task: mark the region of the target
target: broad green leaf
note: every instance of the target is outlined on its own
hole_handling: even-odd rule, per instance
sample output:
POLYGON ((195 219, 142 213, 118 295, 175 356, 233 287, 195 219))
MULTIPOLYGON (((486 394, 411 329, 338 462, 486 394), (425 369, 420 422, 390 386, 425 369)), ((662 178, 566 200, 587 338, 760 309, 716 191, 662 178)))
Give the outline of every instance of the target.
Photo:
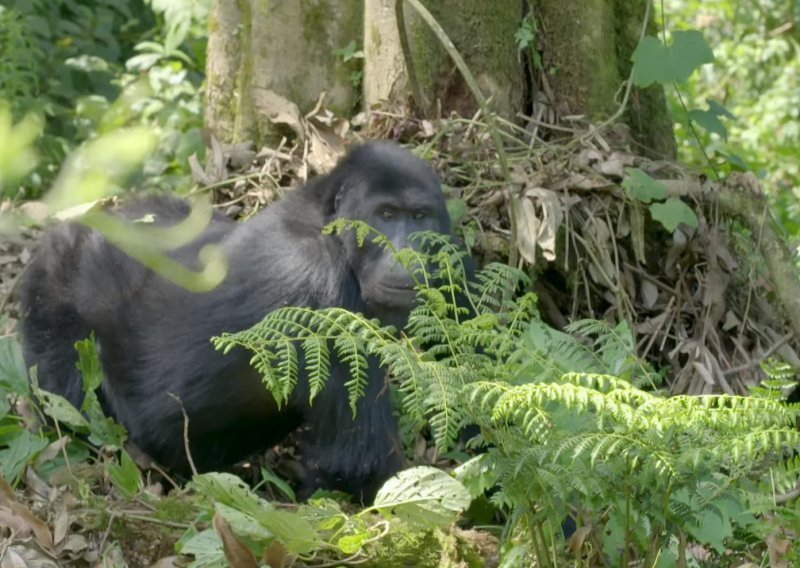
POLYGON ((327 498, 312 498, 305 504, 301 505, 298 509, 299 514, 308 521, 319 531, 334 531, 348 521, 348 516, 343 512, 339 503, 333 499, 327 498))
POLYGON ((236 535, 260 544, 265 545, 269 540, 273 538, 273 534, 262 525, 253 517, 243 512, 218 502, 215 505, 216 512, 224 517, 236 535))
POLYGON ((68 401, 62 396, 42 390, 34 385, 33 389, 41 404, 43 412, 55 420, 66 425, 75 430, 82 432, 87 432, 89 424, 85 417, 68 401))
POLYGON ((666 84, 674 81, 681 82, 686 81, 696 68, 704 64, 713 62, 714 58, 712 51, 700 32, 696 30, 672 32, 672 45, 666 46, 658 39, 652 36, 645 37, 632 55, 634 84, 639 87, 646 87, 655 82, 666 84))
POLYGON ((179 553, 187 555, 192 555, 196 558, 189 566, 189 568, 228 568, 229 565, 225 557, 222 541, 213 529, 208 529, 199 533, 183 544, 179 546, 179 553))
POLYGON ((668 59, 667 48, 661 41, 654 37, 650 36, 646 36, 637 47, 632 56, 633 65, 632 78, 635 85, 641 87, 645 87, 656 82, 663 84, 667 83, 671 80, 668 67, 668 59))
POLYGON ((130 498, 136 495, 142 488, 142 480, 140 471, 133 460, 124 448, 120 453, 120 463, 111 463, 108 468, 109 477, 114 485, 126 498, 130 498))
POLYGON ((282 542, 290 553, 297 554, 308 553, 319 547, 322 543, 312 525, 297 513, 272 508, 260 511, 256 516, 259 523, 273 533, 277 539, 282 542))
POLYGON ((473 499, 483 494, 489 489, 495 486, 498 481, 498 476, 493 464, 490 460, 488 454, 481 454, 470 459, 459 466, 453 472, 455 476, 465 487, 469 492, 473 499))
POLYGON ((309 522, 295 513, 275 509, 270 503, 256 496, 244 483, 241 479, 231 474, 223 473, 207 473, 196 476, 191 483, 197 491, 233 509, 253 517, 287 547, 290 552, 297 554, 308 552, 319 546, 320 541, 315 530, 309 522))
POLYGON ((708 104, 709 108, 708 110, 714 113, 715 115, 727 118, 732 120, 736 120, 736 116, 731 112, 723 105, 719 102, 711 98, 705 100, 708 104))
POLYGON ((710 509, 704 509, 698 516, 696 525, 689 520, 684 524, 689 532, 701 543, 710 545, 719 553, 725 552, 725 546, 724 541, 733 535, 733 529, 728 519, 723 518, 720 514, 710 509))
POLYGON ((714 59, 713 52, 700 31, 696 30, 672 31, 672 45, 668 48, 670 57, 669 61, 671 69, 675 76, 674 80, 681 82, 686 81, 696 69, 705 64, 713 63, 714 59))
POLYGON ((76 342, 75 347, 78 352, 79 359, 77 366, 81 373, 83 378, 83 388, 85 392, 94 391, 99 387, 103 379, 103 372, 96 349, 94 337, 76 342))
POLYGON ((724 117, 730 119, 735 119, 735 116, 720 103, 712 99, 707 99, 708 109, 703 110, 697 109, 690 111, 688 115, 689 120, 693 121, 706 130, 710 132, 715 133, 725 140, 727 140, 727 130, 719 117, 724 117))
POLYGON ((340 538, 336 544, 343 553, 351 555, 361 550, 364 544, 371 536, 369 532, 365 531, 352 535, 348 535, 340 538))
POLYGON ((674 231, 680 223, 696 228, 698 224, 697 216, 691 208, 678 198, 672 198, 663 203, 655 203, 650 206, 650 211, 653 219, 661 223, 670 232, 674 231))
POLYGON ((81 409, 87 417, 90 436, 89 437, 90 441, 96 445, 102 445, 114 448, 122 448, 127 437, 127 433, 126 429, 111 418, 106 416, 94 391, 85 392, 84 400, 81 409))
POLYGON ((405 470, 388 480, 378 492, 373 506, 386 517, 396 516, 415 527, 444 527, 455 521, 459 515, 471 502, 470 493, 461 482, 441 470, 427 466, 420 466, 405 470))
POLYGON ((628 168, 626 171, 627 176, 622 182, 622 186, 631 198, 645 203, 649 203, 654 200, 664 200, 667 196, 667 189, 660 183, 638 168, 628 168))
POLYGON ((191 484, 198 492, 216 501, 254 516, 263 508, 271 508, 270 504, 253 493, 239 477, 228 473, 205 473, 194 477, 191 484))
POLYGON ((727 162, 733 167, 741 171, 750 171, 751 168, 749 166, 742 157, 737 154, 733 153, 728 153, 720 152, 720 155, 724 157, 727 162))
POLYGON ((284 494, 291 502, 296 503, 297 501, 295 493, 289 485, 284 480, 280 478, 269 469, 262 467, 261 470, 262 477, 266 483, 274 486, 284 494))
POLYGON ((723 140, 727 140, 727 130, 722 122, 716 114, 709 110, 703 110, 695 109, 689 112, 689 119, 697 124, 707 131, 719 135, 723 140))
POLYGON ((11 483, 15 483, 16 479, 22 472, 25 466, 42 450, 50 443, 47 439, 32 433, 25 429, 21 428, 15 429, 17 430, 15 434, 11 436, 3 436, 3 443, 4 449, 0 450, 0 472, 4 478, 11 483))
POLYGON ((27 369, 22 354, 21 346, 18 341, 10 337, 0 338, 0 397, 9 392, 14 394, 25 395, 29 393, 27 369))

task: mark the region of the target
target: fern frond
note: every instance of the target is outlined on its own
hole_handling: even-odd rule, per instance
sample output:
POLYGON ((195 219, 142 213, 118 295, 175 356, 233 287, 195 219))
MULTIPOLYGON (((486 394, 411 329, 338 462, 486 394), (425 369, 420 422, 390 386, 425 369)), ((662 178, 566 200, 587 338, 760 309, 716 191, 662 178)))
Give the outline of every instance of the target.
POLYGON ((273 311, 252 328, 234 333, 226 333, 211 340, 216 348, 227 352, 236 347, 242 347, 252 352, 251 364, 262 376, 265 384, 280 405, 287 402, 299 379, 300 366, 297 350, 300 346, 304 356, 304 368, 308 373, 310 400, 316 396, 327 382, 330 369, 330 352, 331 346, 341 362, 349 366, 352 379, 347 384, 352 406, 359 393, 364 393, 367 364, 365 355, 375 352, 383 345, 395 341, 392 328, 381 327, 379 323, 341 308, 330 308, 319 310, 308 308, 287 307, 273 311))
POLYGON ((479 314, 495 312, 499 313, 512 306, 510 291, 515 290, 520 287, 527 288, 530 283, 530 279, 524 272, 501 263, 491 263, 475 274, 474 281, 469 283, 468 288, 472 296, 475 313, 479 314))
POLYGON ((328 377, 330 372, 330 353, 324 340, 318 337, 307 337, 302 344, 305 362, 305 368, 309 377, 309 398, 312 402, 325 386, 325 382, 324 377, 328 377))
POLYGON ((371 242, 387 250, 396 251, 395 247, 387 237, 363 221, 344 219, 340 218, 333 221, 325 226, 322 231, 322 234, 333 234, 339 236, 348 231, 355 231, 356 242, 360 247, 364 245, 368 237, 372 237, 371 242))

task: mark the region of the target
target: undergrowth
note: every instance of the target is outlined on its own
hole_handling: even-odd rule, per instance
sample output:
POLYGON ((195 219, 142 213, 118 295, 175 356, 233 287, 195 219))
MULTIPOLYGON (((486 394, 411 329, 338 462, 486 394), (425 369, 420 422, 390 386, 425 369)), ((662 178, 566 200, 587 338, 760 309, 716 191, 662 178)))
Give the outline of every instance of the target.
MULTIPOLYGON (((349 363, 353 378, 347 385, 352 404, 364 392, 368 359, 374 357, 391 370, 405 418, 413 421, 418 431, 428 427, 439 450, 451 449, 466 426, 477 425, 480 433, 469 443, 482 452, 456 472, 475 498, 487 494, 506 520, 505 532, 513 557, 533 559, 541 566, 559 563, 562 519, 572 515, 579 528, 570 542, 573 553, 600 564, 645 560, 647 565, 685 565, 686 542, 694 542, 722 558, 729 540, 757 533, 766 521, 754 515, 770 496, 795 487, 800 470, 792 452, 800 451, 800 434, 795 427, 800 407, 786 404, 774 396, 741 397, 724 395, 664 397, 657 389, 661 377, 636 355, 633 334, 625 323, 613 326, 601 321, 577 321, 561 332, 548 327, 539 318, 534 294, 514 295, 515 290, 528 288, 527 276, 504 265, 491 264, 467 280, 463 252, 443 236, 424 234, 417 241, 429 255, 410 249, 395 251, 399 262, 417 275, 418 303, 402 333, 339 307, 316 310, 289 307, 273 312, 252 329, 215 338, 215 346, 226 351, 241 346, 253 352, 252 364, 263 374, 265 384, 278 401, 285 401, 299 380, 301 363, 308 374, 312 401, 324 386, 331 356, 349 363)), ((379 245, 390 246, 361 222, 337 221, 328 228, 335 233, 354 229, 360 242, 370 238, 379 245)), ((797 517, 787 513, 785 530, 798 531, 797 517)))
MULTIPOLYGON (((372 507, 355 512, 323 492, 303 504, 270 502, 230 473, 205 473, 163 498, 145 491, 147 480, 124 449, 125 431, 102 415, 95 393, 103 377, 91 339, 77 344, 87 397, 81 409, 72 408, 66 400, 28 384, 17 346, 4 339, 0 353, 0 471, 12 486, 40 478, 55 486, 66 478, 89 512, 83 524, 106 530, 125 522, 169 523, 170 530, 182 532, 175 550, 194 557, 193 566, 224 566, 236 558, 275 565, 383 562, 387 558, 427 557, 432 565, 456 565, 481 556, 453 525, 480 522, 471 502, 491 509, 481 522, 502 536, 501 566, 610 565, 685 566, 690 543, 715 565, 725 564, 730 548, 765 558, 777 539, 790 544, 800 529, 798 502, 780 497, 798 484, 800 436, 795 426, 800 407, 786 404, 769 382, 753 396, 662 396, 659 374, 637 356, 633 333, 624 322, 614 326, 602 321, 577 321, 561 332, 542 323, 535 300, 524 273, 496 263, 471 274, 463 251, 440 235, 420 234, 415 248, 396 251, 397 259, 417 276, 418 302, 402 331, 343 309, 284 308, 271 313, 251 329, 213 339, 220 350, 243 347, 253 351, 253 363, 278 402, 285 402, 300 379, 303 365, 312 401, 325 386, 332 356, 350 365, 352 377, 347 386, 352 404, 364 393, 368 360, 375 357, 390 370, 403 419, 417 435, 430 435, 441 453, 455 447, 471 433, 468 448, 472 456, 450 473, 427 466, 412 467, 386 482, 372 507), (81 436, 68 440, 62 430, 32 432, 18 404, 32 393, 48 415, 81 436), (561 522, 572 517, 577 527, 565 547, 561 522), (88 460, 101 469, 95 476, 78 473, 88 460), (100 495, 103 485, 110 486, 120 505, 100 495), (89 460, 85 437, 101 448, 89 460), (179 506, 180 520, 167 516, 179 506)), ((361 222, 338 221, 328 228, 331 233, 354 229, 359 240, 391 246, 361 222)), ((295 501, 288 485, 265 468, 260 484, 295 501)), ((765 369, 779 382, 787 372, 775 364, 765 369)))

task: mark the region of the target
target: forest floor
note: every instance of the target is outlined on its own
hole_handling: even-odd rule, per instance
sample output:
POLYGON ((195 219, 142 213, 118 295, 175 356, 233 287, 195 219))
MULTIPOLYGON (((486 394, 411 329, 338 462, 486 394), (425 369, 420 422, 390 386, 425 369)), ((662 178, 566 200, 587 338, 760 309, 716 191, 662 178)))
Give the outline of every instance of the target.
MULTIPOLYGON (((649 202, 631 199, 631 168, 662 179, 701 188, 703 182, 673 164, 636 156, 626 132, 611 130, 609 135, 576 133, 542 143, 535 128, 515 132, 500 161, 486 124, 478 119, 457 119, 429 122, 386 116, 365 126, 360 136, 414 141, 421 155, 432 162, 442 176, 452 216, 480 262, 517 258, 533 278, 543 320, 557 329, 576 319, 593 318, 628 322, 634 331, 637 352, 658 368, 669 369, 664 387, 672 393, 746 392, 764 378, 759 363, 773 353, 800 365, 791 334, 776 305, 773 284, 755 245, 759 238, 747 227, 713 213, 702 200, 686 199, 700 223, 670 229, 648 214, 649 202)), ((46 478, 46 464, 61 455, 66 441, 60 432, 40 453, 14 490, 5 483, 0 489, 0 526, 6 513, 16 516, 14 536, 7 544, 26 566, 92 565, 104 559, 124 558, 130 566, 174 566, 182 564, 173 547, 195 518, 191 504, 179 490, 166 495, 164 478, 145 476, 145 491, 155 498, 121 499, 113 493, 102 456, 95 465, 83 459, 64 477, 46 478)), ((233 218, 246 218, 298 183, 330 168, 352 137, 350 125, 321 112, 289 126, 299 134, 297 143, 256 150, 247 144, 224 146, 214 142, 205 167, 193 163, 197 184, 214 187, 214 203, 233 218)), ((33 252, 40 230, 27 229, 0 243, 1 337, 12 338, 19 315, 12 291, 33 252)), ((497 564, 497 540, 486 533, 461 531, 459 538, 468 539, 488 566, 497 564)), ((425 439, 419 439, 415 451, 417 462, 447 467, 453 462, 439 456, 425 439)), ((293 453, 278 451, 274 467, 283 473, 292 470, 293 453)), ((15 408, 22 420, 30 419, 23 402, 15 408)))

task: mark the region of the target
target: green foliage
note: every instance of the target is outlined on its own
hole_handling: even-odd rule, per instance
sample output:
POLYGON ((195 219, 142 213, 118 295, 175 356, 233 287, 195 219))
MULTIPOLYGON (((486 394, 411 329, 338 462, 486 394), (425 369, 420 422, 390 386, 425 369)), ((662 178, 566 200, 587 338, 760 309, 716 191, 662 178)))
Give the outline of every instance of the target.
POLYGON ((2 337, 0 341, 0 475, 11 484, 17 483, 27 464, 34 459, 49 443, 46 439, 27 430, 24 423, 13 412, 12 403, 28 395, 27 374, 19 344, 7 337, 2 337))
POLYGON ((38 398, 43 412, 51 418, 68 426, 74 431, 81 434, 87 434, 92 443, 99 446, 108 446, 111 450, 121 449, 127 436, 125 429, 104 414, 96 392, 100 385, 103 376, 93 337, 76 343, 79 356, 77 366, 83 375, 84 400, 80 409, 76 409, 65 399, 59 395, 45 391, 39 388, 35 372, 32 373, 32 392, 38 398))
MULTIPOLYGON (((76 462, 87 459, 88 453, 82 441, 65 437, 57 429, 55 433, 44 430, 32 432, 14 412, 10 402, 24 401, 34 394, 45 414, 79 434, 87 435, 93 443, 104 446, 112 452, 120 449, 126 437, 125 430, 104 415, 94 391, 99 387, 102 376, 93 340, 80 341, 76 346, 80 354, 78 366, 84 375, 84 386, 87 390, 85 400, 79 411, 61 396, 40 390, 37 383, 35 369, 31 373, 31 385, 28 384, 28 375, 18 343, 7 337, 0 340, 0 465, 0 474, 12 484, 18 482, 27 467, 32 467, 44 480, 55 474, 64 472, 67 458, 76 462), (49 452, 45 460, 41 458, 49 452)), ((108 452, 106 466, 111 483, 125 496, 131 497, 142 488, 141 474, 129 455, 122 449, 118 462, 108 452)))
MULTIPOLYGON (((211 205, 201 199, 194 200, 190 215, 178 224, 168 227, 151 226, 152 220, 144 219, 129 222, 108 213, 97 205, 105 198, 121 191, 146 161, 157 141, 150 131, 142 127, 130 127, 111 130, 96 137, 72 152, 65 162, 50 191, 44 196, 43 201, 51 215, 61 220, 74 220, 99 231, 112 243, 133 258, 184 288, 197 292, 207 291, 217 286, 227 274, 227 259, 217 245, 206 245, 198 252, 199 268, 194 270, 175 260, 167 253, 190 242, 208 227, 212 214, 211 205)), ((32 153, 31 149, 36 121, 27 119, 14 127, 8 121, 9 116, 0 106, 0 134, 4 131, 17 136, 13 143, 6 145, 0 139, 0 182, 7 178, 19 177, 32 153)), ((15 216, 0 216, 0 228, 11 227, 25 219, 20 215, 15 216)))
POLYGON ((29 114, 40 117, 45 124, 44 135, 38 140, 39 166, 21 187, 6 187, 5 192, 24 197, 37 197, 51 182, 59 166, 71 149, 101 133, 124 126, 145 125, 158 139, 158 152, 148 159, 140 185, 168 188, 175 186, 189 172, 186 158, 193 152, 201 152, 203 148, 199 132, 202 118, 199 87, 205 56, 203 23, 209 2, 153 3, 155 14, 140 0, 83 0, 31 1, 11 0, 0 8, 0 99, 11 100, 13 116, 17 119, 29 114), (165 14, 163 26, 158 23, 158 15, 163 10, 165 14))
POLYGON ((539 32, 538 25, 534 15, 529 12, 523 19, 518 29, 515 34, 515 39, 518 49, 521 51, 529 50, 534 66, 538 69, 542 68, 541 56, 536 44, 536 39, 539 32))
POLYGON ((651 215, 655 221, 661 223, 671 234, 682 223, 688 226, 696 228, 699 223, 696 214, 683 201, 678 198, 671 198, 662 203, 655 203, 650 206, 651 215))
POLYGON ((798 20, 796 3, 769 0, 747 3, 724 0, 710 3, 699 0, 668 0, 665 4, 668 28, 679 28, 694 24, 702 26, 703 34, 714 47, 716 65, 704 67, 681 87, 680 100, 677 93, 670 93, 674 115, 681 119, 676 129, 682 161, 708 166, 698 149, 708 155, 716 167, 721 167, 717 157, 724 161, 723 174, 730 168, 751 169, 764 180, 783 223, 795 237, 800 233, 800 161, 797 157, 797 149, 800 145, 800 91, 797 87, 797 79, 800 74, 800 51, 796 31, 798 20), (697 137, 691 132, 683 105, 691 109, 703 106, 708 101, 711 113, 728 118, 727 142, 717 127, 698 120, 697 111, 692 110, 688 118, 704 128, 697 137), (737 119, 717 114, 711 101, 722 103, 737 119))
POLYGON ((727 141, 728 133, 726 128, 720 119, 721 116, 735 121, 736 117, 717 101, 710 99, 707 100, 708 106, 707 110, 697 109, 691 110, 688 116, 689 120, 696 123, 710 133, 716 134, 722 139, 727 141))
POLYGON ((377 494, 373 507, 383 514, 390 517, 397 516, 412 527, 427 528, 431 526, 445 528, 471 503, 470 494, 462 483, 445 472, 431 467, 418 467, 401 472, 387 481, 377 494))
MULTIPOLYGON (((433 534, 444 543, 447 537, 439 533, 437 527, 451 526, 469 503, 470 495, 460 482, 445 472, 429 467, 410 468, 389 481, 379 491, 376 504, 357 513, 345 512, 339 503, 328 498, 317 498, 299 506, 287 508, 262 499, 239 478, 228 473, 206 473, 195 477, 188 487, 190 495, 177 489, 169 497, 161 498, 145 492, 142 474, 128 453, 119 449, 125 436, 124 430, 103 416, 95 392, 103 378, 93 339, 76 343, 86 399, 79 411, 62 397, 40 390, 32 373, 32 390, 47 415, 79 434, 89 434, 103 449, 95 456, 117 493, 125 500, 135 500, 156 512, 153 521, 185 522, 194 520, 176 545, 178 552, 195 556, 191 566, 227 566, 232 564, 217 528, 197 531, 196 525, 207 527, 215 518, 224 519, 233 539, 261 559, 270 546, 309 561, 347 558, 349 562, 371 560, 376 554, 379 541, 393 542, 392 537, 400 535, 413 541, 425 541, 433 534)), ((26 468, 33 468, 45 481, 56 473, 66 474, 78 486, 84 512, 102 517, 111 511, 114 526, 124 523, 129 505, 114 511, 116 499, 95 494, 90 481, 72 475, 89 456, 83 443, 46 428, 34 433, 25 428, 8 403, 29 396, 27 376, 18 342, 3 337, 0 341, 0 475, 14 485, 19 482, 26 468), (71 461, 72 466, 65 469, 65 460, 71 461)), ((264 478, 293 497, 293 492, 284 481, 263 470, 264 478)), ((100 529, 108 536, 109 522, 101 521, 100 529)))
POLYGON ((646 87, 655 82, 663 84, 686 81, 696 69, 703 65, 714 61, 713 53, 700 32, 695 30, 672 32, 672 45, 665 45, 660 39, 650 36, 645 37, 637 47, 632 57, 633 65, 633 82, 640 87, 646 87))
MULTIPOLYGON (((397 340, 394 329, 341 308, 314 309, 292 307, 279 309, 267 315, 261 323, 248 330, 226 334, 214 339, 215 346, 227 352, 239 345, 254 352, 250 363, 263 375, 265 383, 280 404, 285 402, 297 384, 300 369, 297 345, 303 352, 312 401, 327 382, 331 353, 350 367, 351 380, 346 383, 353 413, 356 401, 365 391, 369 356, 375 356, 401 378, 399 390, 406 416, 420 428, 428 420, 438 446, 443 449, 454 440, 465 419, 463 408, 457 401, 463 385, 475 380, 477 371, 499 368, 495 362, 506 358, 514 349, 514 344, 535 312, 535 297, 530 294, 515 302, 508 299, 507 290, 514 288, 525 276, 503 265, 494 264, 479 272, 471 288, 464 284, 463 251, 439 234, 421 234, 417 237, 422 247, 437 251, 430 257, 410 248, 396 251, 397 261, 417 276, 420 303, 411 313, 407 334, 397 340), (463 296, 477 317, 460 323, 469 309, 457 305, 457 299, 463 296), (432 275, 421 267, 436 266, 436 274, 432 275), (441 285, 433 286, 434 279, 441 279, 441 285)), ((362 243, 372 234, 372 243, 390 247, 384 236, 376 234, 363 223, 338 220, 326 230, 339 233, 349 228, 355 228, 357 242, 362 243)))
POLYGON ((344 48, 333 49, 333 53, 336 57, 340 57, 350 70, 350 82, 353 89, 359 96, 364 74, 363 67, 363 62, 365 55, 363 49, 359 49, 355 41, 351 40, 344 48))
MULTIPOLYGON (((258 497, 237 476, 221 473, 204 474, 194 477, 191 487, 208 501, 199 505, 209 517, 220 516, 228 523, 233 534, 258 557, 263 557, 264 551, 276 541, 282 544, 288 552, 301 557, 321 549, 330 549, 354 559, 366 554, 368 545, 387 534, 370 519, 376 512, 392 523, 393 531, 415 534, 453 523, 469 502, 469 495, 461 483, 444 472, 430 467, 419 467, 406 470, 388 481, 379 491, 375 505, 354 515, 346 514, 337 502, 326 498, 314 499, 294 510, 284 510, 258 497)), ((224 565, 226 554, 220 538, 212 529, 197 533, 189 531, 178 545, 179 552, 197 557, 193 566, 224 565)))
POLYGON ((26 175, 36 166, 37 156, 33 146, 41 130, 41 121, 34 115, 27 115, 15 125, 8 105, 0 98, 0 194, 11 197, 18 181, 26 175))
POLYGON ((681 223, 696 228, 699 222, 694 211, 679 198, 667 198, 667 190, 661 183, 655 180, 637 168, 630 168, 626 170, 627 176, 621 184, 630 197, 639 201, 650 204, 649 208, 652 218, 666 228, 669 232, 673 232, 681 223))
MULTIPOLYGON (((397 259, 418 277, 418 302, 402 334, 339 308, 321 309, 287 308, 270 315, 250 330, 214 339, 218 348, 246 347, 254 352, 254 361, 276 399, 284 401, 300 377, 296 349, 304 350, 315 395, 324 385, 331 356, 351 363, 355 378, 348 386, 352 403, 362 391, 367 357, 376 357, 393 372, 405 417, 428 426, 439 449, 449 448, 463 424, 476 423, 482 432, 475 442, 488 444, 486 453, 456 472, 473 499, 489 489, 494 506, 509 513, 509 534, 521 537, 522 557, 543 559, 558 536, 560 520, 577 507, 581 525, 596 527, 601 550, 580 552, 614 558, 648 559, 650 563, 687 537, 720 553, 736 531, 750 531, 756 520, 748 511, 765 476, 782 488, 798 480, 798 469, 781 465, 784 452, 800 449, 800 433, 793 427, 800 410, 775 399, 716 396, 664 398, 634 385, 656 386, 660 377, 637 357, 633 333, 624 322, 614 327, 599 321, 575 322, 563 333, 539 322, 533 295, 512 298, 509 293, 523 277, 506 266, 491 265, 477 274, 473 283, 465 283, 461 254, 439 236, 423 235, 424 250, 434 251, 429 257, 412 250, 397 251, 397 259), (435 265, 433 275, 418 267, 435 265), (471 318, 458 304, 470 306, 471 318)), ((386 242, 360 223, 340 222, 330 230, 355 229, 358 241, 386 242)), ((432 489, 426 481, 420 492, 432 489)))

